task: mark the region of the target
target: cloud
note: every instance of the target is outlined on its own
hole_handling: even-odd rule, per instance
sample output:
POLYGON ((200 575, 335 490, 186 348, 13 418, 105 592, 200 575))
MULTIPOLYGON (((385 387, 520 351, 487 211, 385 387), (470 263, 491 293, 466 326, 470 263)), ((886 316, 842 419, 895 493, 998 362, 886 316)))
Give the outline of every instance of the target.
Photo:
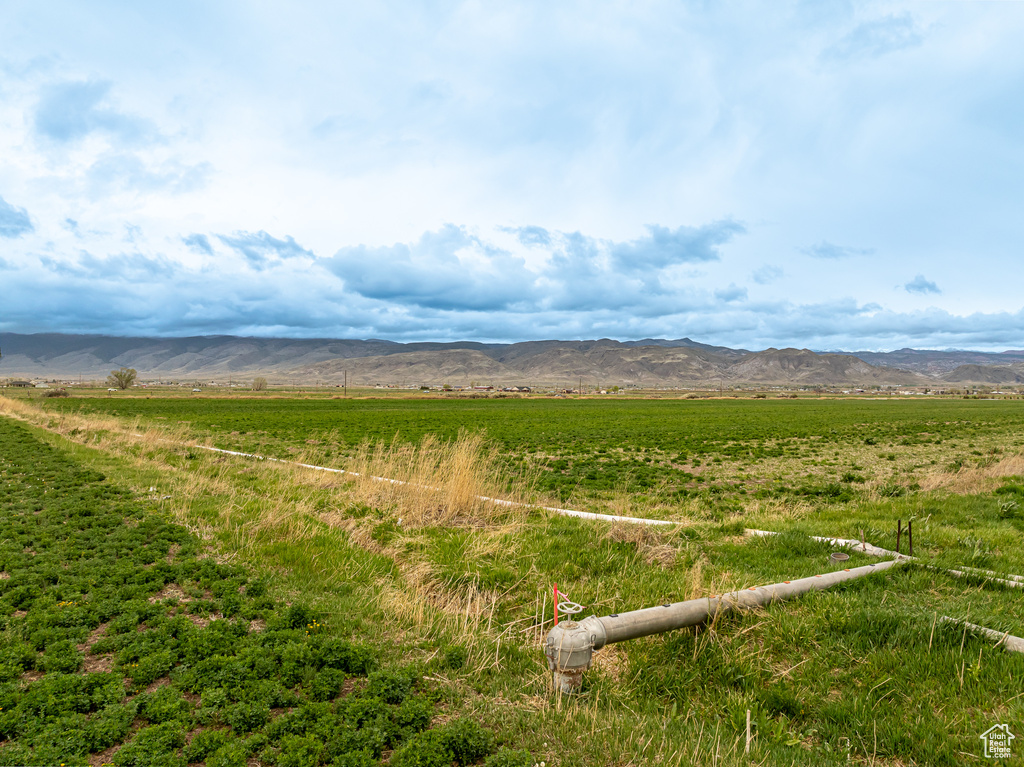
POLYGON ((725 303, 729 303, 746 300, 748 293, 747 289, 731 283, 727 288, 715 290, 714 294, 716 298, 725 303))
POLYGON ((908 293, 927 294, 941 294, 941 289, 937 286, 935 282, 927 280, 923 275, 919 274, 912 281, 905 283, 903 287, 908 293))
POLYGON ((213 255, 213 249, 208 237, 205 234, 193 233, 181 238, 182 242, 194 252, 211 256, 213 255))
POLYGON ((62 143, 74 142, 93 132, 106 132, 121 142, 137 143, 155 137, 156 129, 146 120, 122 114, 104 105, 112 85, 106 81, 80 81, 54 84, 45 88, 35 110, 34 125, 37 133, 47 139, 62 143))
POLYGON ((34 231, 34 227, 26 210, 11 205, 0 195, 0 237, 13 239, 34 231))
POLYGON ((518 303, 532 303, 534 296, 534 276, 526 269, 523 260, 487 244, 461 227, 449 224, 437 231, 424 233, 416 243, 377 247, 357 246, 343 248, 323 264, 333 273, 343 279, 347 288, 365 297, 436 309, 461 310, 502 310, 518 303))
POLYGON ((537 246, 548 246, 551 241, 551 234, 545 229, 538 226, 526 226, 515 228, 507 228, 503 231, 509 231, 516 234, 521 244, 528 247, 537 246))
POLYGON ((764 265, 753 272, 752 279, 757 283, 761 285, 767 285, 779 279, 784 276, 784 271, 778 267, 770 265, 764 265))
POLYGON ((813 257, 823 259, 840 259, 858 256, 867 256, 875 254, 875 248, 860 248, 836 245, 826 241, 822 241, 817 244, 807 247, 798 248, 800 252, 813 257))
POLYGON ((736 235, 745 233, 746 229, 741 223, 726 219, 696 228, 681 226, 674 230, 659 225, 647 225, 648 235, 633 241, 614 245, 611 250, 612 257, 624 271, 634 271, 652 268, 661 268, 675 264, 720 260, 718 247, 726 243, 736 235))
POLYGON ((205 162, 190 165, 174 160, 152 163, 146 161, 134 152, 109 152, 97 159, 87 171, 86 177, 93 191, 113 191, 125 189, 140 192, 163 191, 173 194, 181 194, 196 190, 205 185, 212 171, 212 164, 205 162))
POLYGON ((398 341, 445 340, 513 341, 540 338, 676 338, 684 335, 706 342, 746 348, 792 346, 826 349, 978 347, 1002 344, 1016 347, 1024 330, 1024 312, 954 315, 939 309, 903 313, 846 297, 812 303, 785 300, 750 302, 743 288, 732 284, 714 290, 663 286, 663 293, 650 294, 641 279, 615 271, 607 252, 614 245, 579 233, 550 235, 564 266, 584 265, 579 279, 551 264, 531 272, 516 258, 461 227, 447 226, 410 242, 382 247, 353 246, 328 259, 268 257, 262 269, 239 269, 221 262, 191 268, 160 255, 133 252, 101 257, 83 250, 69 258, 21 256, 16 267, 4 273, 5 299, 0 330, 19 332, 89 332, 150 335, 226 334, 293 337, 388 338, 398 341))
MULTIPOLYGON (((243 255, 253 267, 259 269, 265 267, 271 259, 287 259, 299 256, 315 257, 313 253, 299 245, 291 236, 286 236, 283 240, 275 238, 263 230, 256 233, 244 232, 235 232, 233 236, 217 235, 219 240, 243 255)), ((210 242, 206 241, 207 248, 210 242)))
POLYGON ((861 57, 876 57, 919 45, 923 39, 913 18, 909 15, 889 16, 862 23, 849 32, 824 52, 823 58, 841 61, 861 57))
MULTIPOLYGON (((671 269, 681 263, 719 259, 717 247, 744 229, 733 221, 719 221, 702 228, 649 226, 645 236, 626 242, 607 241, 575 232, 557 232, 534 226, 498 229, 515 234, 521 245, 545 259, 527 261, 460 227, 450 224, 435 232, 426 232, 418 241, 381 247, 360 246, 343 248, 323 266, 344 280, 346 288, 368 298, 424 309, 458 311, 607 311, 626 310, 635 317, 652 316, 677 309, 681 304, 708 304, 711 292, 691 291, 680 283, 681 277, 671 269)), ((736 301, 746 296, 745 290, 733 285, 722 292, 723 300, 736 301)))
POLYGON ((163 256, 148 256, 141 253, 124 253, 103 257, 98 257, 87 251, 82 251, 73 259, 59 259, 48 256, 39 257, 39 262, 44 268, 56 275, 102 281, 106 283, 127 283, 131 284, 166 281, 171 280, 178 273, 179 265, 163 256))

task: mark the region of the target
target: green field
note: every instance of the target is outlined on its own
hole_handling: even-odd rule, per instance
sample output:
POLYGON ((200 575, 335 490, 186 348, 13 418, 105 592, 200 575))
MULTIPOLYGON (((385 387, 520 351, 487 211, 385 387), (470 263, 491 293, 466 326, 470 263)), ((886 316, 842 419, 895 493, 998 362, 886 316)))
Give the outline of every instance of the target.
MULTIPOLYGON (((0 399, 0 409, 28 424, 39 456, 9 467, 5 571, 0 600, 9 599, 15 573, 27 572, 18 606, 8 601, 6 630, 19 650, 8 664, 6 713, 57 674, 82 678, 92 656, 106 656, 128 697, 111 703, 132 713, 125 741, 159 726, 188 741, 197 730, 267 764, 332 764, 326 729, 274 730, 274 723, 319 716, 336 723, 368 696, 373 678, 360 669, 340 669, 352 681, 320 700, 318 643, 345 642, 391 674, 410 674, 410 703, 378 702, 377 715, 395 723, 403 705, 429 712, 368 751, 368 763, 398 764, 434 743, 441 765, 458 759, 452 722, 474 721, 484 728, 461 736, 488 744, 466 762, 565 764, 958 765, 982 760, 978 736, 996 723, 1024 731, 1024 659, 938 619, 945 614, 1024 637, 1023 592, 979 577, 954 578, 941 568, 953 565, 1024 574, 1024 460, 1020 458, 1024 402, 963 400, 464 400, 167 399, 74 397, 31 404, 0 399), (579 698, 553 696, 539 644, 552 619, 550 591, 554 583, 593 614, 603 615, 824 572, 830 549, 807 534, 859 538, 893 549, 897 521, 913 519, 916 565, 901 566, 832 590, 692 629, 612 645, 599 652, 579 698), (439 493, 419 500, 388 485, 199 450, 190 441, 349 468, 375 454, 365 443, 398 441, 412 459, 434 449, 423 436, 464 445, 467 432, 484 432, 492 449, 478 491, 493 494, 512 486, 536 501, 570 501, 575 508, 663 517, 678 524, 658 529, 578 520, 527 508, 492 507, 439 493), (97 649, 70 635, 67 666, 49 665, 47 644, 29 630, 33 609, 49 621, 74 601, 88 642, 102 620, 103 584, 83 588, 82 572, 110 572, 101 547, 81 554, 75 538, 46 532, 70 517, 59 499, 78 486, 23 488, 33 462, 66 462, 87 487, 118 495, 103 514, 137 520, 120 532, 146 585, 126 610, 148 617, 110 619, 97 649), (188 669, 135 680, 130 664, 189 663, 171 640, 117 647, 121 622, 158 631, 205 631, 264 619, 267 628, 238 635, 240 653, 276 633, 303 646, 287 625, 288 604, 305 606, 318 622, 307 669, 293 680, 271 674, 267 685, 244 682, 211 712, 215 679, 187 689, 188 669), (129 538, 143 527, 182 537, 182 570, 172 572, 129 538), (147 694, 182 700, 170 725, 146 719, 147 694), (257 704, 266 722, 247 732, 224 712, 257 704), (194 601, 175 605, 148 601, 173 581, 194 601), (289 761, 279 739, 288 735, 305 756, 289 761), (743 754, 746 711, 754 722, 751 752, 743 754), (242 584, 262 583, 259 597, 237 599, 242 584), (186 619, 194 611, 219 619, 200 629, 186 619), (768 539, 744 537, 744 527, 784 533, 768 539), (49 550, 49 569, 36 573, 34 561, 49 550), (43 513, 25 514, 23 492, 43 513), (52 564, 76 561, 71 575, 52 564), (131 697, 144 681, 157 687, 131 697), (25 526, 41 535, 25 543, 25 526)), ((44 763, 52 731, 91 732, 101 708, 85 708, 60 725, 5 729, 7 763, 44 763)), ((193 759, 188 744, 167 747, 170 765, 193 759)), ((854 551, 849 567, 873 561, 854 551)))
POLYGON ((910 487, 918 474, 940 467, 976 465, 1024 444, 1024 400, 874 400, 852 399, 795 400, 631 400, 489 399, 471 400, 385 399, 381 400, 100 398, 53 400, 46 405, 55 412, 84 412, 142 419, 143 423, 183 425, 220 447, 286 457, 317 442, 317 458, 342 467, 352 448, 365 441, 418 441, 427 433, 451 440, 464 429, 481 431, 504 452, 510 464, 537 472, 538 488, 566 501, 580 491, 606 497, 617 492, 669 500, 697 496, 716 501, 753 493, 849 496, 868 479, 910 487))

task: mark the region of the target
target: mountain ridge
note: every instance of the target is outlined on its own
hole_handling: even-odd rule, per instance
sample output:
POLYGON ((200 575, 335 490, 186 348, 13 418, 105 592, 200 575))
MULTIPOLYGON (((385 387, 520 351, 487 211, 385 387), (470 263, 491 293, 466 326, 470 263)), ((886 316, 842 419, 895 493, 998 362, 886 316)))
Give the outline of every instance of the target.
POLYGON ((104 378, 113 367, 133 367, 146 379, 225 380, 265 374, 285 382, 339 382, 347 376, 352 385, 470 383, 573 386, 582 376, 590 385, 695 386, 715 384, 874 385, 924 386, 947 383, 1024 383, 1024 352, 939 351, 903 349, 892 352, 836 353, 791 348, 754 351, 704 344, 689 338, 617 341, 613 339, 559 340, 553 339, 506 343, 468 341, 403 343, 381 339, 297 339, 230 336, 130 337, 100 335, 2 333, 0 337, 0 378, 104 378))

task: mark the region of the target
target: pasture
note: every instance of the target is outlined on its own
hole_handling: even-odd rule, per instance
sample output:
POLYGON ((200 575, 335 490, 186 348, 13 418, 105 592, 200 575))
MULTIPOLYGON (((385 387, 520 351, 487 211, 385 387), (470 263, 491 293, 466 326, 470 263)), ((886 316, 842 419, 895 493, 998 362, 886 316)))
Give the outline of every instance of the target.
MULTIPOLYGON (((236 566, 224 579, 264 583, 267 602, 228 609, 194 580, 185 584, 222 624, 275 604, 307 604, 324 638, 361 648, 381 668, 398 668, 415 680, 413 700, 430 713, 414 728, 368 752, 368 759, 403 760, 405 738, 445 742, 453 760, 449 722, 481 722, 488 745, 468 761, 515 759, 552 764, 959 764, 981 760, 979 735, 996 723, 1024 730, 1024 659, 939 619, 943 614, 1023 636, 1022 592, 979 577, 955 578, 940 568, 956 565, 1023 574, 1024 403, 1010 400, 679 400, 154 398, 74 397, 37 403, 0 399, 0 408, 45 447, 134 497, 132 514, 188 531, 197 567, 236 566), (914 520, 914 554, 922 560, 824 592, 692 629, 612 645, 599 652, 579 697, 553 696, 539 644, 553 618, 550 591, 554 583, 593 614, 602 615, 825 572, 830 548, 807 535, 854 537, 895 549, 896 520, 914 520), (652 528, 560 517, 535 507, 557 503, 584 510, 668 519, 672 527, 652 528), (360 471, 360 478, 210 453, 201 444, 360 471), (498 507, 475 498, 512 494, 526 506, 498 507), (368 480, 368 474, 414 479, 406 488, 368 480), (774 539, 743 536, 745 527, 778 531, 774 539), (750 710, 754 738, 744 754, 746 711, 750 710)), ((364 671, 340 670, 355 682, 315 693, 316 663, 281 694, 265 698, 266 722, 314 716, 341 718, 369 688, 364 671)), ((177 729, 221 732, 267 764, 291 764, 271 735, 254 740, 167 675, 182 697, 177 729)), ((49 676, 48 662, 26 652, 6 683, 9 696, 26 696, 49 676)), ((58 573, 27 601, 51 612, 69 595, 92 607, 97 600, 58 573)), ((307 740, 307 765, 329 764, 340 757, 312 727, 282 734, 307 740)), ((13 729, 0 749, 30 764, 35 736, 13 729)), ((31 646, 31 634, 12 602, 4 631, 31 646)), ((132 695, 136 687, 123 655, 109 668, 132 695)), ((101 709, 78 711, 75 727, 90 728, 101 709)), ((134 732, 156 726, 135 709, 134 732)), ((94 650, 68 637, 86 664, 94 650)), ((168 751, 183 765, 190 757, 182 745, 168 751)), ((136 652, 140 666, 161 647, 136 652)), ((873 561, 854 551, 848 567, 873 561)), ((99 649, 122 650, 101 637, 99 649)), ((28 567, 24 545, 15 564, 28 567)), ((228 695, 224 707, 248 702, 228 695)))

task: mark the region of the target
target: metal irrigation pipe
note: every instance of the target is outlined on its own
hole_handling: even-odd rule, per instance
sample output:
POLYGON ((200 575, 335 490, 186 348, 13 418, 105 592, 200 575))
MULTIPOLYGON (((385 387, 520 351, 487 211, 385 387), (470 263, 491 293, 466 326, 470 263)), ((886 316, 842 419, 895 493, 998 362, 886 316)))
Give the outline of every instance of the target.
POLYGON ((560 623, 550 631, 545 641, 544 650, 556 689, 568 694, 577 691, 581 686, 583 672, 590 667, 594 652, 609 644, 705 623, 719 615, 771 604, 885 570, 899 563, 898 559, 764 586, 753 587, 724 594, 600 617, 590 616, 579 622, 568 620, 560 623))

